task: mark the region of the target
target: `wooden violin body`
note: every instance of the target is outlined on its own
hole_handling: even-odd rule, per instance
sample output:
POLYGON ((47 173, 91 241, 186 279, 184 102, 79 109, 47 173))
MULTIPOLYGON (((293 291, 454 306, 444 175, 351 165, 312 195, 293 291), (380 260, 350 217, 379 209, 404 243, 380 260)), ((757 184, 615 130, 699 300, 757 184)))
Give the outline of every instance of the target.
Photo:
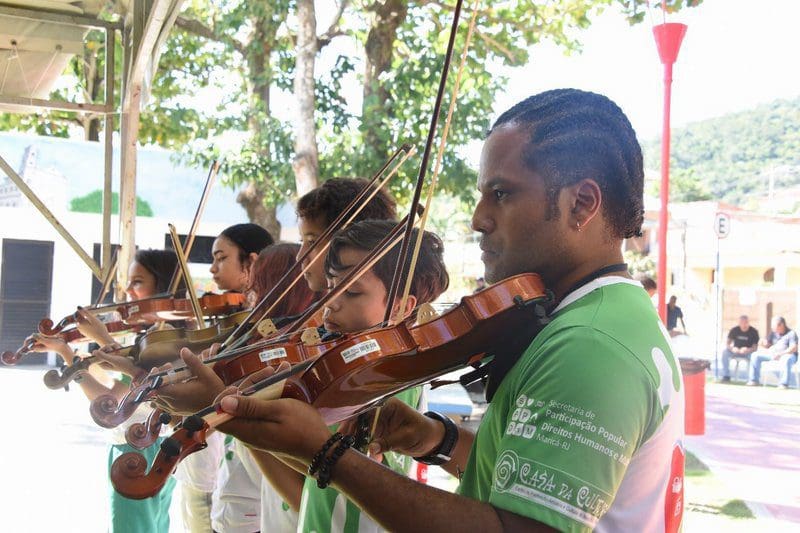
MULTIPOLYGON (((133 346, 124 349, 122 354, 133 358, 138 366, 147 370, 177 360, 180 350, 184 347, 196 352, 204 350, 217 342, 222 342, 237 325, 248 314, 242 311, 219 321, 212 326, 198 330, 174 329, 162 329, 148 332, 133 346)), ((149 384, 132 387, 119 403, 113 395, 101 395, 90 403, 90 413, 95 422, 102 427, 111 428, 116 427, 130 417, 143 399, 142 393, 148 390, 149 384)))
MULTIPOLYGON (((385 398, 475 362, 496 351, 499 331, 505 332, 503 342, 522 346, 538 333, 537 325, 544 314, 544 305, 552 299, 537 274, 522 274, 502 281, 478 293, 464 297, 459 305, 427 323, 411 326, 404 322, 396 325, 344 336, 330 349, 315 359, 296 365, 292 370, 268 379, 245 392, 264 399, 295 398, 315 406, 327 424, 339 422, 365 411, 385 398)), ((209 429, 229 419, 228 415, 216 412, 213 407, 187 419, 193 419, 191 428, 180 428, 166 441, 148 472, 140 460, 124 455, 118 459, 119 468, 112 468, 111 480, 116 490, 128 498, 150 497, 161 488, 179 461, 194 449, 200 449, 197 439, 209 429)))

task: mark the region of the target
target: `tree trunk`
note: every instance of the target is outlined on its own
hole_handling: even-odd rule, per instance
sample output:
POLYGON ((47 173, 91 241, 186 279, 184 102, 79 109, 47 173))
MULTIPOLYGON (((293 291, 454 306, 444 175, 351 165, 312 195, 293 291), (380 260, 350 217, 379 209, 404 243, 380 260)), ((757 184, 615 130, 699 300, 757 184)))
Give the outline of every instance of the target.
POLYGON ((384 154, 388 148, 380 141, 379 130, 381 125, 380 116, 391 116, 388 94, 379 77, 391 68, 393 49, 397 34, 397 30, 407 17, 408 9, 408 0, 385 0, 376 2, 370 8, 375 14, 370 27, 365 46, 366 61, 363 93, 362 116, 362 126, 364 130, 364 140, 367 148, 377 154, 384 154))
POLYGON ((237 201, 246 211, 250 221, 263 227, 271 234, 276 241, 280 239, 281 226, 277 218, 275 206, 266 206, 264 202, 264 193, 256 183, 251 181, 245 188, 241 190, 237 196, 237 201))
MULTIPOLYGON (((260 10, 251 22, 253 29, 246 47, 248 106, 248 128, 256 142, 263 138, 263 127, 270 114, 270 87, 273 79, 270 63, 272 50, 271 46, 275 39, 275 27, 267 18, 266 12, 260 10)), ((276 215, 276 206, 265 206, 266 175, 259 182, 251 181, 238 193, 237 201, 245 210, 250 221, 263 227, 272 235, 275 240, 279 240, 281 227, 276 215)), ((261 155, 266 158, 270 157, 268 144, 264 143, 258 149, 261 155)))
POLYGON ((99 118, 93 117, 84 122, 85 140, 90 141, 99 142, 100 130, 100 122, 99 118))
POLYGON ((298 31, 296 45, 296 63, 294 83, 294 93, 298 108, 295 124, 295 139, 294 144, 295 154, 292 165, 294 171, 297 194, 302 195, 310 191, 318 186, 318 149, 316 136, 315 109, 315 88, 314 69, 318 46, 314 0, 297 0, 298 31))

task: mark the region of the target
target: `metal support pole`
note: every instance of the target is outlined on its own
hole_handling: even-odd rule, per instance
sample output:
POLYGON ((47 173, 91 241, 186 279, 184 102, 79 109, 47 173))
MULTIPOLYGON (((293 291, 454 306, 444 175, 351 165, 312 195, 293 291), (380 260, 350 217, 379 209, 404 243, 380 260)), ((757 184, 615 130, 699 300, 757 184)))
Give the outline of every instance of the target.
POLYGON ((716 302, 715 325, 715 379, 719 379, 719 364, 720 342, 721 314, 722 303, 721 300, 721 278, 720 255, 720 239, 718 236, 717 241, 716 257, 715 276, 715 298, 716 302))
POLYGON ((660 318, 666 325, 667 317, 666 309, 667 261, 667 234, 669 219, 669 176, 670 154, 670 120, 672 69, 672 64, 668 63, 664 65, 664 90, 661 169, 660 204, 658 238, 658 258, 657 273, 658 310, 660 318))
POLYGON ((667 233, 669 217, 668 209, 669 193, 670 135, 671 92, 672 76, 672 68, 677 58, 681 43, 687 28, 685 24, 671 23, 664 23, 653 28, 655 38, 661 62, 664 66, 664 107, 662 138, 660 207, 658 237, 658 256, 657 275, 658 311, 660 317, 665 324, 667 319, 666 304, 667 264, 667 233))

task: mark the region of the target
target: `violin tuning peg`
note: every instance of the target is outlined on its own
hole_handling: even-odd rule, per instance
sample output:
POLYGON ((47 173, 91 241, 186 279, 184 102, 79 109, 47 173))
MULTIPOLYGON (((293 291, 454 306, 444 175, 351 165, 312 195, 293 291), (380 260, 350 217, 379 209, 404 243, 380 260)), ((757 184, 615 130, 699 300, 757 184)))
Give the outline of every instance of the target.
POLYGON ((164 454, 167 458, 170 458, 179 456, 181 451, 181 443, 172 437, 169 437, 163 441, 160 446, 160 449, 164 454))
POLYGON ((159 415, 159 420, 162 425, 165 425, 170 423, 172 419, 172 416, 168 413, 164 412, 159 415))
POLYGON ((200 430, 204 427, 205 423, 201 417, 194 415, 187 417, 183 420, 182 427, 190 432, 195 432, 200 430))

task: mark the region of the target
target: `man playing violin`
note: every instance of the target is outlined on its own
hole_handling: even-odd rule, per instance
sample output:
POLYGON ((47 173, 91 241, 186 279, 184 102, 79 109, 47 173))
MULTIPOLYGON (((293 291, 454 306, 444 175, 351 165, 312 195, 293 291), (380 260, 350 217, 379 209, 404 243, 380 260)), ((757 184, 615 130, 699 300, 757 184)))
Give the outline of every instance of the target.
MULTIPOLYGON (((479 200, 473 215, 473 228, 480 233, 487 281, 496 282, 518 273, 537 272, 557 297, 549 322, 522 353, 508 354, 498 350, 497 358, 511 358, 509 369, 488 391, 490 405, 476 434, 438 415, 422 415, 392 399, 381 410, 370 447, 373 453, 399 452, 440 466, 462 480, 456 494, 421 485, 336 442, 315 408, 290 398, 268 401, 232 396, 222 399, 221 408, 237 417, 220 428, 255 447, 280 454, 304 466, 328 464, 324 479, 390 531, 532 531, 537 530, 678 531, 682 515, 683 447, 683 398, 680 371, 664 330, 643 288, 629 277, 620 252, 623 239, 638 235, 643 221, 643 167, 641 150, 628 119, 612 101, 597 94, 568 89, 545 92, 524 100, 501 115, 488 135, 482 151, 478 181, 479 200)), ((497 331, 499 349, 519 331, 497 331)))

